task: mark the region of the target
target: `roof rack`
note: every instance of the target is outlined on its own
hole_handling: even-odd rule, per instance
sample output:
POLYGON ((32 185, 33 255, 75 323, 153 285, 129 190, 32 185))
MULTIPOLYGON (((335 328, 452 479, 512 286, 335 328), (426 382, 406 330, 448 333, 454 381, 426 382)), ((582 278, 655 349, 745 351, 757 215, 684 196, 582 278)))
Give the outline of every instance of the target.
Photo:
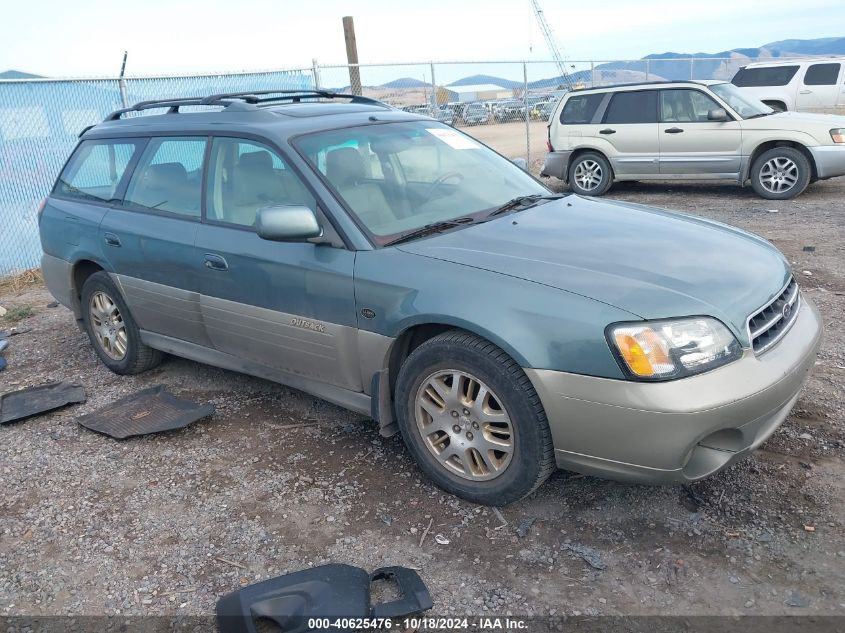
POLYGON ((665 79, 663 80, 657 80, 634 82, 603 85, 579 88, 573 88, 570 92, 576 92, 594 90, 612 89, 613 88, 625 87, 648 86, 672 83, 688 83, 701 85, 701 80, 681 79, 674 80, 670 79, 665 79))
POLYGON ((238 103, 256 106, 278 102, 286 102, 299 103, 304 99, 333 99, 337 98, 350 99, 351 103, 374 105, 390 108, 387 104, 374 99, 357 95, 315 90, 264 90, 258 91, 223 93, 210 95, 205 97, 192 97, 142 101, 130 107, 119 109, 109 114, 103 121, 113 121, 120 120, 123 114, 151 109, 168 108, 167 114, 174 114, 179 112, 179 108, 185 106, 221 106, 228 107, 238 103))

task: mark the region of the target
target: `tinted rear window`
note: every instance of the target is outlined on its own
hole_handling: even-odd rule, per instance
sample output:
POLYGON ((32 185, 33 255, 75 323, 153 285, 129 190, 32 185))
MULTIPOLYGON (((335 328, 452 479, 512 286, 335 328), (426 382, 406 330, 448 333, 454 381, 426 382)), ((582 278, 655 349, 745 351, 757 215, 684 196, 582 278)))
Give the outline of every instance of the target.
POLYGON ((732 80, 733 84, 739 87, 749 87, 780 86, 787 85, 795 75, 800 66, 795 65, 793 66, 783 66, 752 68, 744 68, 739 70, 732 80))
POLYGON ((107 141, 91 140, 80 143, 54 187, 54 194, 91 201, 109 201, 115 198, 116 192, 128 165, 141 141, 120 139, 107 141))
POLYGON ((807 70, 804 80, 804 85, 836 85, 840 69, 840 64, 836 63, 824 63, 811 65, 807 70))
POLYGON ((564 124, 585 124, 591 122, 596 111, 604 96, 603 92, 591 94, 570 97, 567 101, 561 113, 560 121, 564 124))
POLYGON ((657 123, 657 91, 633 91, 631 92, 620 92, 613 94, 604 117, 604 123, 628 124, 651 123, 657 123))

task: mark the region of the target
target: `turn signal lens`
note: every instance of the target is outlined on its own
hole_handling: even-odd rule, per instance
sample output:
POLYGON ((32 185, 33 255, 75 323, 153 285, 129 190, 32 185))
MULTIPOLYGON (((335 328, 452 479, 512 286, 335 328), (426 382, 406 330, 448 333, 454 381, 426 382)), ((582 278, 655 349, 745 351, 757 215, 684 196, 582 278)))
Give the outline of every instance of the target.
POLYGON ((608 341, 615 350, 621 366, 632 378, 648 380, 664 380, 683 377, 703 372, 725 364, 740 357, 742 353, 741 347, 735 337, 720 321, 707 317, 612 325, 608 329, 608 341))
POLYGON ((834 129, 830 130, 830 134, 834 143, 845 143, 845 128, 834 129))

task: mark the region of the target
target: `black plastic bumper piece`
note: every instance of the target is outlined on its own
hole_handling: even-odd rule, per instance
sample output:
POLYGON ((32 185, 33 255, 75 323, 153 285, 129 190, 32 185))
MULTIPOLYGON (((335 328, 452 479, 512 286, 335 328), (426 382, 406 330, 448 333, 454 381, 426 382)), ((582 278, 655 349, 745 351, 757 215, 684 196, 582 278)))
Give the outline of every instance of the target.
POLYGON ((331 624, 336 619, 375 618, 396 618, 422 612, 433 607, 431 596, 418 574, 411 569, 400 567, 386 567, 369 574, 361 568, 340 564, 330 564, 277 577, 223 596, 217 603, 217 615, 220 633, 256 633, 256 620, 262 618, 272 621, 286 633, 303 633, 312 629, 308 621, 317 618, 329 621, 330 627, 320 626, 321 630, 334 631, 352 630, 331 624), (399 599, 370 606, 370 585, 373 580, 387 579, 395 581, 401 594, 399 599))

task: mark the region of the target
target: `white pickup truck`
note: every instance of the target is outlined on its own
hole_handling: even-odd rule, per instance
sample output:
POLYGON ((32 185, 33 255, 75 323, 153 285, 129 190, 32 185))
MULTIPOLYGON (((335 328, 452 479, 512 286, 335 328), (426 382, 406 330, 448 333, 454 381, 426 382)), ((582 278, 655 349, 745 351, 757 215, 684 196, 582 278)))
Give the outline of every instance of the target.
POLYGON ((801 111, 838 114, 845 114, 845 56, 814 58, 751 63, 741 68, 730 82, 774 109, 782 111, 801 111))

